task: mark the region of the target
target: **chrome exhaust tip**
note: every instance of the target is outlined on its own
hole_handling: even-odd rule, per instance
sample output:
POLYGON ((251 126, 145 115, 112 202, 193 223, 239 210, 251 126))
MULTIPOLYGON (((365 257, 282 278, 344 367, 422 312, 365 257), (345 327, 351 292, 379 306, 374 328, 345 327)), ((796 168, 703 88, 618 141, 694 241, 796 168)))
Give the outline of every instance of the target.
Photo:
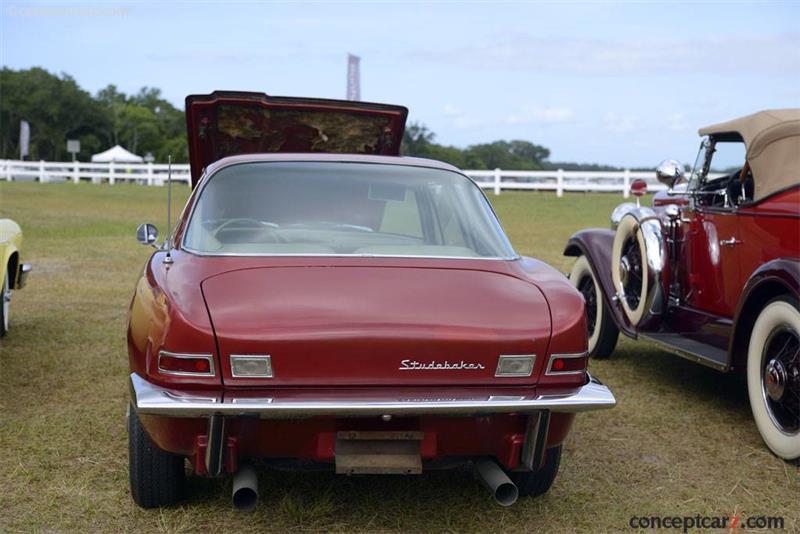
POLYGON ((497 503, 502 506, 511 506, 517 501, 519 494, 517 486, 511 481, 496 461, 489 458, 482 458, 474 462, 475 474, 489 490, 497 503))
POLYGON ((258 503, 258 482, 256 473, 252 466, 243 463, 234 475, 232 489, 232 504, 237 510, 246 511, 253 511, 258 503))

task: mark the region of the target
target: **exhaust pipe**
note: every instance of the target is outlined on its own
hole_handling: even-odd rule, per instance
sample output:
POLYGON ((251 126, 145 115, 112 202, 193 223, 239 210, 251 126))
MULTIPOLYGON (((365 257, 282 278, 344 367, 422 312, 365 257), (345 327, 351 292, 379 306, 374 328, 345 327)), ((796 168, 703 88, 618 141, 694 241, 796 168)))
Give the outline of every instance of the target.
POLYGON ((506 474, 495 461, 489 458, 482 458, 474 462, 475 473, 481 481, 490 491, 496 502, 502 506, 511 506, 517 501, 518 495, 518 487, 510 480, 506 474))
POLYGON ((232 489, 232 501, 234 508, 243 511, 251 511, 255 509, 258 501, 258 482, 256 473, 252 466, 243 463, 234 475, 232 489))

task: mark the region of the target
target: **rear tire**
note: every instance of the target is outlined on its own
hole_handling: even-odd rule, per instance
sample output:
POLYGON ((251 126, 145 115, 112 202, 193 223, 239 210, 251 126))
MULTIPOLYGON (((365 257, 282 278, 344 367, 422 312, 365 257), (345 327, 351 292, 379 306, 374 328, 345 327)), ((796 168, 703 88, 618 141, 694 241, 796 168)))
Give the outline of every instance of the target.
POLYGON ((183 457, 171 454, 158 449, 150 440, 146 434, 136 413, 131 409, 128 419, 129 445, 129 475, 131 492, 134 502, 144 508, 153 508, 174 505, 182 498, 186 481, 183 457))
POLYGON ((800 460, 800 309, 797 300, 786 297, 778 297, 769 302, 759 313, 751 332, 748 350, 747 373, 748 394, 755 423, 764 442, 775 455, 787 461, 800 460))
POLYGON ((3 337, 8 331, 9 326, 10 304, 11 297, 10 284, 10 277, 7 268, 2 272, 3 276, 2 285, 0 285, 0 337, 3 337))
POLYGON ((618 340, 619 330, 611 317, 611 313, 606 305, 599 285, 588 260, 585 255, 580 255, 577 260, 570 274, 570 282, 583 294, 586 304, 588 339, 588 353, 590 357, 601 359, 609 358, 615 349, 618 340))
POLYGON ((544 464, 539 470, 534 472, 526 471, 515 471, 507 472, 508 476, 516 485, 518 489, 518 493, 520 497, 535 497, 544 494, 549 490, 553 483, 559 470, 562 447, 560 445, 547 450, 544 464))

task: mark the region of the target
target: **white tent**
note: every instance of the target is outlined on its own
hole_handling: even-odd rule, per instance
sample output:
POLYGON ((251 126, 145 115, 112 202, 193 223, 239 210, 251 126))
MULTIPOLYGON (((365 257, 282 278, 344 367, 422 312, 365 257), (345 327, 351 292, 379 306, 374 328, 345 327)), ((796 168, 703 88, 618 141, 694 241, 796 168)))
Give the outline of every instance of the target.
POLYGON ((91 156, 91 162, 110 162, 135 163, 139 163, 143 162, 143 158, 130 152, 119 145, 115 145, 115 146, 103 152, 91 156))

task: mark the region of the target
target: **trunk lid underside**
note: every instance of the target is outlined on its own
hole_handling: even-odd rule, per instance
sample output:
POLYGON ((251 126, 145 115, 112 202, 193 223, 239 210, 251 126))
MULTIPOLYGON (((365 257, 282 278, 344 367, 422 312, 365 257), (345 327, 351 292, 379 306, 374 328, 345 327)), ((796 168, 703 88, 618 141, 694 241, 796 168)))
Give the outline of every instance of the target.
POLYGON ((208 95, 191 95, 186 98, 186 115, 192 183, 195 187, 204 168, 223 157, 242 154, 283 152, 292 153, 307 153, 311 152, 392 155, 399 155, 408 110, 401 106, 347 101, 306 98, 272 97, 262 93, 218 91, 208 95))

